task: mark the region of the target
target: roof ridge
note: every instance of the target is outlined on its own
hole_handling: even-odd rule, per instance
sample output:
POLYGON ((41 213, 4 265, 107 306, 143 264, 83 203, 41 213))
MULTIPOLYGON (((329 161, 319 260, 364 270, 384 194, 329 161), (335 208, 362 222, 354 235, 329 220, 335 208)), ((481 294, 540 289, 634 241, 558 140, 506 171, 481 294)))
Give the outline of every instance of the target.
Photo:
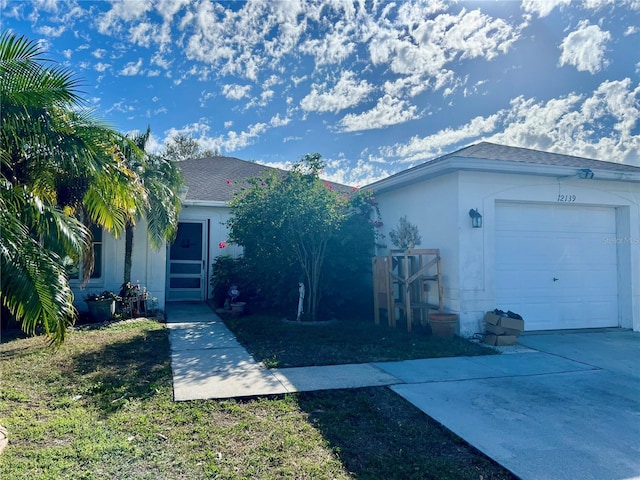
POLYGON ((465 152, 476 158, 483 158, 489 160, 517 161, 522 163, 543 163, 546 165, 561 165, 570 160, 580 162, 596 162, 604 168, 614 166, 621 166, 633 169, 640 169, 640 166, 632 165, 627 163, 582 156, 568 154, 535 149, 527 147, 521 147, 490 142, 482 141, 457 150, 449 154, 433 160, 439 160, 446 157, 447 158, 463 156, 465 152), (502 158, 499 158, 495 155, 487 155, 487 150, 499 150, 502 158), (541 157, 551 157, 557 160, 564 160, 564 162, 546 161, 541 161, 541 157), (510 158, 503 158, 513 153, 518 153, 510 158), (530 162, 524 157, 533 157, 534 155, 537 159, 530 158, 530 162), (512 158, 516 156, 521 158, 512 158))

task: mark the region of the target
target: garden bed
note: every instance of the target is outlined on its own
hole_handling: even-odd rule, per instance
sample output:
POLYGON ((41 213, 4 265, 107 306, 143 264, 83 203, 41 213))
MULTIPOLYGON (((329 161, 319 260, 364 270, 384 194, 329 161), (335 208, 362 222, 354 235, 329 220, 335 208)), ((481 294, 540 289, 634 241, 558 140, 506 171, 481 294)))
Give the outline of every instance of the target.
POLYGON ((241 342, 257 360, 273 368, 395 361, 426 358, 496 354, 496 350, 467 340, 458 336, 448 339, 438 338, 428 334, 426 329, 417 327, 411 332, 382 325, 375 325, 372 321, 358 320, 332 320, 328 322, 314 322, 314 328, 301 328, 305 323, 285 321, 278 317, 259 314, 239 317, 221 314, 227 325, 241 342))

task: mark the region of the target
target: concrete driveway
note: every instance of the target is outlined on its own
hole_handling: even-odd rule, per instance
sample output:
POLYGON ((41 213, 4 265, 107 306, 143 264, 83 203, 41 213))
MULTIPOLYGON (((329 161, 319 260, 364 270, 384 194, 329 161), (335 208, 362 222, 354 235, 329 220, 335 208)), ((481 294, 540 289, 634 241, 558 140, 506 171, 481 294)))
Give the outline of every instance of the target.
POLYGON ((593 332, 566 332, 522 335, 520 344, 533 349, 527 352, 469 359, 439 359, 428 364, 399 362, 383 365, 384 370, 406 382, 390 388, 464 439, 523 479, 621 479, 640 478, 640 334, 628 331, 609 330, 593 332))

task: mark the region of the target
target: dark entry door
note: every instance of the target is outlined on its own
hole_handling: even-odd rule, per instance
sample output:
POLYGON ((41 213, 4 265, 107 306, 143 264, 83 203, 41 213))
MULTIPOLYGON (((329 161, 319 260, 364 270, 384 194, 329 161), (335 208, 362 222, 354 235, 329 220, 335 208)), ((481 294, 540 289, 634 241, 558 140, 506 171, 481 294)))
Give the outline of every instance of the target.
POLYGON ((204 221, 179 222, 176 240, 169 246, 167 276, 168 280, 167 301, 204 301, 206 292, 206 233, 204 221))

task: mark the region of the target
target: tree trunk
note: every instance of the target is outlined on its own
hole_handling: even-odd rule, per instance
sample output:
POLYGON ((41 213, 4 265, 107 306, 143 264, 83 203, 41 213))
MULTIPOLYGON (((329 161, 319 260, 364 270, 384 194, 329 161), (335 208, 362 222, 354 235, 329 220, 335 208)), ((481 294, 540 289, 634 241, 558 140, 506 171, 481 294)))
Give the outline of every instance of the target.
POLYGON ((132 252, 133 250, 133 239, 134 235, 133 226, 130 222, 127 222, 125 229, 125 249, 124 268, 124 272, 123 285, 131 281, 132 252))

